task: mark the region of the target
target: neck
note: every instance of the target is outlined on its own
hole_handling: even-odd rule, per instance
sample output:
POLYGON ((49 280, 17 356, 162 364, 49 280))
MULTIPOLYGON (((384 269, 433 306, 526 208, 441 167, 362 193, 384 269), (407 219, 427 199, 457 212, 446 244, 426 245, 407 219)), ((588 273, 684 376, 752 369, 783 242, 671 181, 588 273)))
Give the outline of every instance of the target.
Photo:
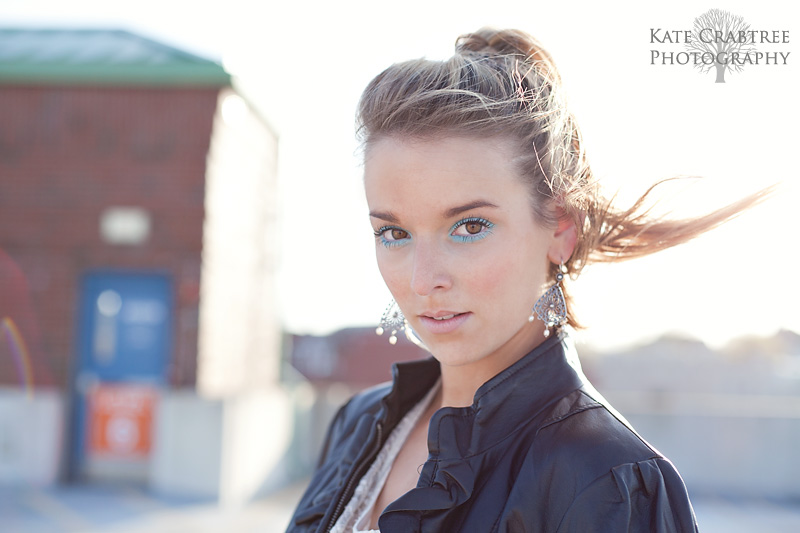
POLYGON ((544 327, 541 322, 538 321, 522 329, 514 336, 492 353, 470 363, 461 365, 449 365, 441 364, 441 389, 434 401, 440 407, 465 407, 473 404, 475 394, 482 385, 505 369, 514 364, 544 341, 544 327))

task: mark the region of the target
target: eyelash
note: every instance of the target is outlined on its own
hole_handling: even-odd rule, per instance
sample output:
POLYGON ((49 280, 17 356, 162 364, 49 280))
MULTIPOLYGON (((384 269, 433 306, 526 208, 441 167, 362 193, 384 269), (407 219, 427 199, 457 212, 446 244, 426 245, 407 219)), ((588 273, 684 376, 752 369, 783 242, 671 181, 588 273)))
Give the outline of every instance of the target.
MULTIPOLYGON (((490 235, 494 224, 488 220, 480 217, 469 217, 458 221, 450 228, 450 235, 453 240, 465 243, 478 241, 490 235), (474 223, 480 224, 485 230, 475 234, 465 235, 452 235, 456 230, 462 226, 474 223)), ((380 239, 381 244, 388 248, 390 248, 404 245, 409 239, 407 238, 399 240, 389 240, 384 236, 387 231, 398 230, 405 232, 410 238, 410 234, 401 228, 396 226, 384 226, 373 232, 377 240, 380 239)))
POLYGON ((491 230, 494 226, 494 224, 486 219, 479 217, 469 217, 456 222, 451 228, 450 233, 452 238, 458 242, 474 242, 482 239, 491 234, 491 230), (458 228, 467 224, 471 224, 473 223, 479 224, 485 229, 478 233, 466 235, 452 235, 458 228))
MULTIPOLYGON (((388 231, 395 230, 406 231, 401 228, 396 226, 383 226, 374 232, 376 239, 380 239, 382 245, 388 248, 404 245, 408 239, 398 240, 389 240, 383 235, 388 231)), ((408 232, 406 232, 409 236, 408 232)))

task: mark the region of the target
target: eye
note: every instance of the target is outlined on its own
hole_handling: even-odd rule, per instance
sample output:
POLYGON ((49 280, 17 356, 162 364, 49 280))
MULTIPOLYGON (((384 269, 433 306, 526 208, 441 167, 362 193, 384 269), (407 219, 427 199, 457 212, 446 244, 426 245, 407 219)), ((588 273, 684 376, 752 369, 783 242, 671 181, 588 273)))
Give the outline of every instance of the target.
POLYGON ((462 242, 468 242, 478 240, 484 238, 489 235, 494 224, 486 219, 478 217, 470 217, 459 221, 453 225, 450 235, 456 240, 462 242))
POLYGON ((478 222, 466 222, 463 226, 467 233, 471 234, 475 234, 480 233, 485 226, 478 222))
POLYGON ((406 242, 410 237, 408 232, 398 227, 392 226, 384 226, 374 232, 376 238, 380 240, 383 245, 389 247, 400 245, 406 242))
POLYGON ((408 233, 404 230, 397 228, 390 228, 386 233, 391 237, 387 240, 400 240, 404 239, 408 237, 408 233))

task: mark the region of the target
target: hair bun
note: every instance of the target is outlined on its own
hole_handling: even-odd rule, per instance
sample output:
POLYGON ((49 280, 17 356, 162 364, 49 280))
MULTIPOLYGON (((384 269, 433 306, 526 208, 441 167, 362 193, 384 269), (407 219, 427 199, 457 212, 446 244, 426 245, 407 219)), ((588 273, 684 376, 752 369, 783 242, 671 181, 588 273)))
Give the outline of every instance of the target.
POLYGON ((462 35, 456 40, 456 52, 466 52, 464 51, 487 53, 498 55, 516 55, 531 56, 541 49, 539 43, 530 35, 519 30, 509 29, 501 30, 485 27, 475 32, 462 35))
POLYGON ((484 27, 475 32, 462 35, 457 38, 455 46, 456 53, 477 53, 492 56, 521 56, 530 62, 544 62, 553 70, 554 64, 549 54, 536 39, 529 34, 520 30, 512 29, 499 30, 488 27, 484 27))

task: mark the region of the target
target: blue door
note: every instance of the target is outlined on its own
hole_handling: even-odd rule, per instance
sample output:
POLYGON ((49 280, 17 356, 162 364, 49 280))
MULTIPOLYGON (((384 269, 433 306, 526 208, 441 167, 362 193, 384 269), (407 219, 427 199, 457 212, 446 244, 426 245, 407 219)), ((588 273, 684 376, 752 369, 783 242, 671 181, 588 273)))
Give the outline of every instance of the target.
MULTIPOLYGON (((72 477, 94 477, 87 471, 92 461, 92 452, 88 437, 89 424, 93 422, 88 411, 90 395, 105 387, 110 390, 119 390, 126 385, 135 392, 135 387, 157 388, 166 384, 172 341, 172 321, 173 311, 171 279, 165 275, 146 273, 105 271, 86 274, 83 280, 80 301, 77 342, 78 348, 74 387, 74 424, 71 469, 72 477)), ((106 465, 99 468, 113 471, 115 467, 106 465)), ((125 471, 117 468, 118 472, 124 479, 125 471)))

